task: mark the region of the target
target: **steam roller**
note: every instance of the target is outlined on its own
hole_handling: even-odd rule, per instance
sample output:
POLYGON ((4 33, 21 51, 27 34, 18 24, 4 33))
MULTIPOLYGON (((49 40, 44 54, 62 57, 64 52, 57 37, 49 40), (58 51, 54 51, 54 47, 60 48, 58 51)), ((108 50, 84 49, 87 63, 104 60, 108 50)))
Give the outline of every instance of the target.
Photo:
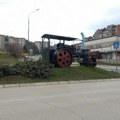
POLYGON ((96 55, 96 52, 90 52, 90 50, 89 49, 85 49, 84 47, 84 49, 80 47, 76 47, 75 45, 71 45, 65 44, 65 41, 69 42, 78 39, 78 38, 69 37, 54 35, 48 34, 44 34, 42 37, 42 56, 45 55, 43 51, 44 51, 44 39, 48 38, 48 48, 49 48, 48 52, 48 56, 47 58, 51 64, 52 64, 56 67, 61 67, 61 68, 65 67, 69 67, 72 63, 74 58, 75 59, 76 58, 78 62, 79 62, 81 66, 82 65, 90 67, 95 67, 97 64, 96 60, 99 54, 98 51, 96 55), (59 40, 59 41, 60 42, 55 45, 56 47, 50 45, 50 39, 59 40))

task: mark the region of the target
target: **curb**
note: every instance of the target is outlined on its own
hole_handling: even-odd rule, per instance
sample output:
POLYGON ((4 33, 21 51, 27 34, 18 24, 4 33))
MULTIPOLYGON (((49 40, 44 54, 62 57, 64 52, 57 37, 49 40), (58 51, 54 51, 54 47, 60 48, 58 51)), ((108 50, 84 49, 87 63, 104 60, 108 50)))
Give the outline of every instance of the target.
POLYGON ((109 79, 104 79, 90 80, 82 80, 68 81, 64 81, 50 82, 34 83, 27 83, 13 84, 6 84, 0 85, 0 88, 4 88, 15 87, 21 87, 34 86, 50 85, 64 84, 71 84, 84 83, 97 82, 102 82, 115 81, 120 81, 120 78, 112 79, 113 78, 109 79))

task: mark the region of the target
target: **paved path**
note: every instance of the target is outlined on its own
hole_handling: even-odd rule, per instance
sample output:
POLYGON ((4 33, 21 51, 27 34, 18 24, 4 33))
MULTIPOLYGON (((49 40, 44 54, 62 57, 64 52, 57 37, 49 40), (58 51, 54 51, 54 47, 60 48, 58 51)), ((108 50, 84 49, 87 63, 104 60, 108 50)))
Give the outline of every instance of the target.
POLYGON ((118 79, 117 81, 93 82, 85 83, 69 84, 49 85, 25 87, 4 88, 0 88, 0 120, 120 120, 120 82, 118 79))
POLYGON ((120 66, 117 66, 117 69, 116 66, 104 65, 97 65, 97 67, 104 69, 108 71, 112 71, 116 72, 116 71, 120 73, 120 66))

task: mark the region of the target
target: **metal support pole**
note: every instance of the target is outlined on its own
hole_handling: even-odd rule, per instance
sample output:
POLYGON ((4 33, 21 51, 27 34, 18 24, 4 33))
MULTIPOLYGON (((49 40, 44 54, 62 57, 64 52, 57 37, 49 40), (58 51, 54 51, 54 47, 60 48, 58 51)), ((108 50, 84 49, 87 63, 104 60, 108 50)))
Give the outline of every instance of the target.
POLYGON ((116 73, 117 71, 117 48, 116 50, 116 73))
POLYGON ((30 54, 30 38, 29 40, 30 32, 30 15, 35 12, 39 10, 40 9, 37 9, 33 11, 28 14, 28 58, 30 54))
POLYGON ((42 47, 41 51, 42 55, 42 60, 43 58, 43 51, 44 47, 43 49, 44 45, 44 38, 42 38, 42 47))
POLYGON ((29 22, 29 14, 28 16, 28 57, 29 59, 30 51, 30 45, 29 40, 30 42, 29 37, 29 30, 30 32, 29 27, 30 27, 29 22))

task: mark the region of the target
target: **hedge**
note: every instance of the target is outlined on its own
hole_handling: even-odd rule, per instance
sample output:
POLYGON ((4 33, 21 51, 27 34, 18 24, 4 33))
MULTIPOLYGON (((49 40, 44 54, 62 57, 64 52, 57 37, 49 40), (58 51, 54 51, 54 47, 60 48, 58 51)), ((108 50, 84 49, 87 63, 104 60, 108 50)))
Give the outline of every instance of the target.
POLYGON ((52 65, 50 64, 46 61, 39 60, 41 61, 28 61, 20 62, 16 64, 11 66, 7 65, 1 65, 0 68, 0 77, 2 77, 12 75, 20 75, 28 77, 37 78, 47 78, 51 76, 52 74, 52 65))

